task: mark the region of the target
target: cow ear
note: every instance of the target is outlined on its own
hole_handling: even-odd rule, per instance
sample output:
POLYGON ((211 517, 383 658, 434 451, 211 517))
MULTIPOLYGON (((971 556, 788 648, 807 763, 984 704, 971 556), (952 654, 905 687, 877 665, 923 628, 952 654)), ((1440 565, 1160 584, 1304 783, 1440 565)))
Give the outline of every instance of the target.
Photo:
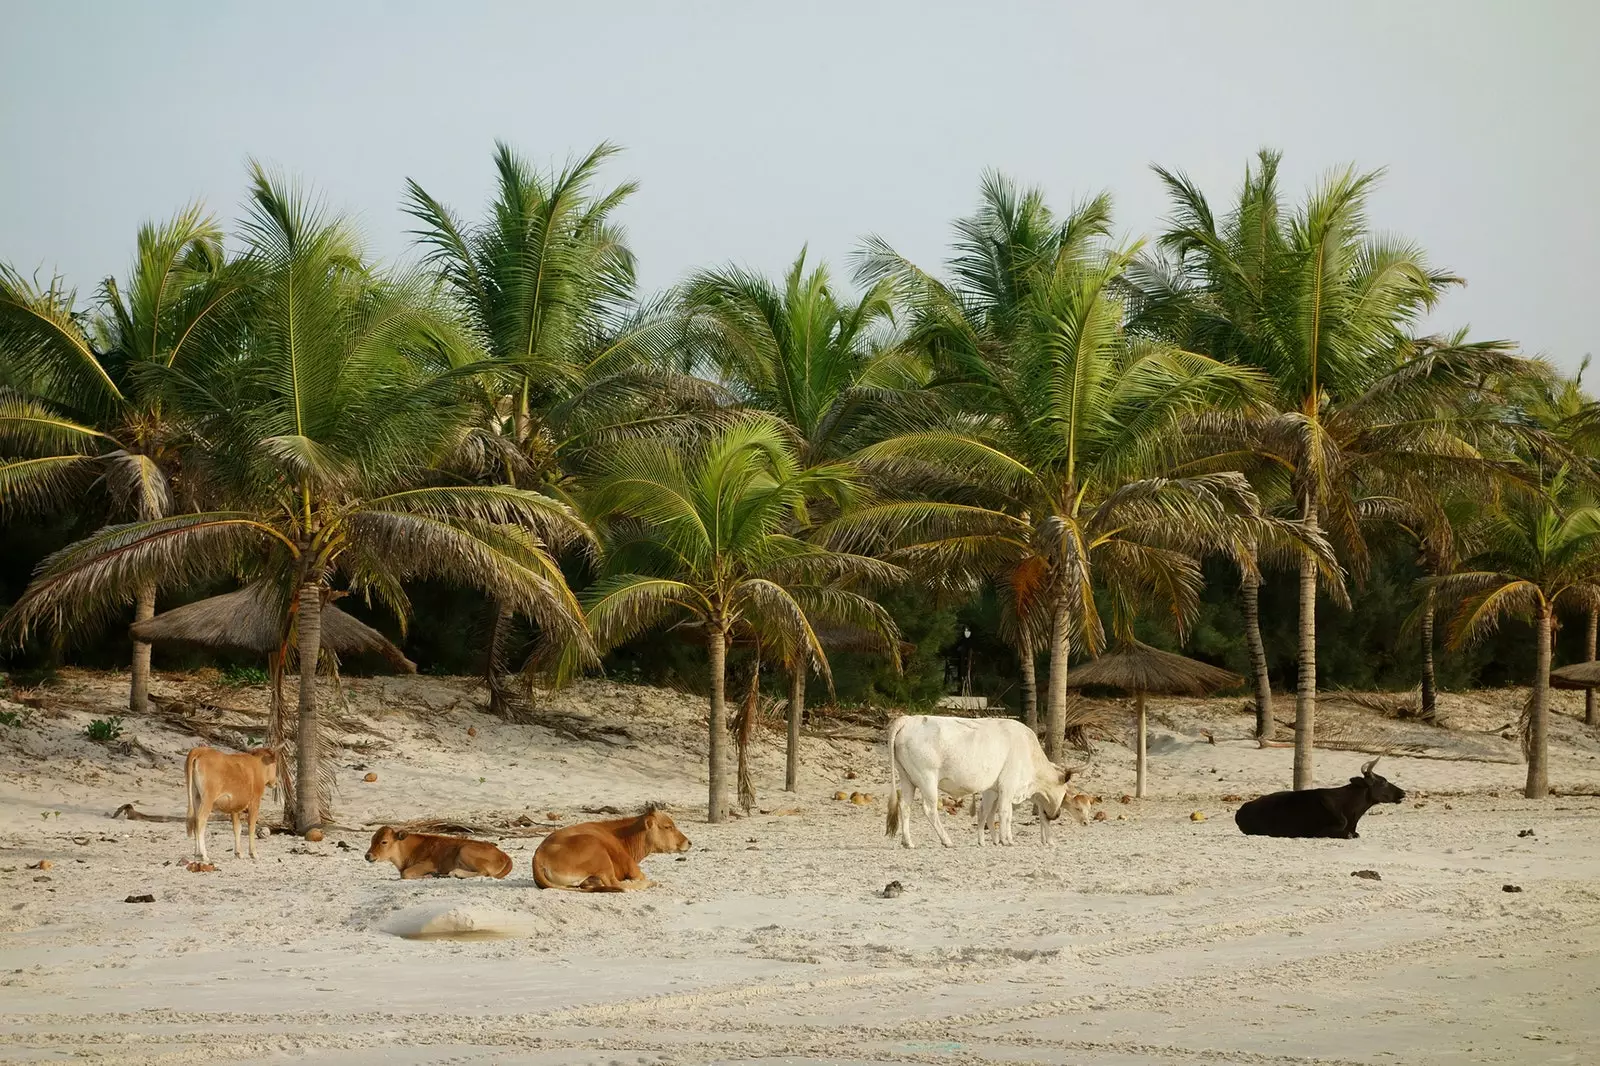
POLYGON ((410 834, 406 831, 396 831, 393 837, 397 840, 404 840, 408 838, 410 834))

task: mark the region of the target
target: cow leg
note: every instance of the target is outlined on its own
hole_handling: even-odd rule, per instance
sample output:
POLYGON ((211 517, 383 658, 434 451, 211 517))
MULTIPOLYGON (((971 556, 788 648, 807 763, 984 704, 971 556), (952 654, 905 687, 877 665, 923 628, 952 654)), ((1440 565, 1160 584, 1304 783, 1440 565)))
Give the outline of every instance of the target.
POLYGON ((197 811, 197 857, 202 862, 209 862, 209 858, 206 840, 210 817, 212 812, 212 803, 208 800, 202 800, 197 811))
POLYGON ((235 858, 238 859, 243 857, 242 847, 240 833, 240 812, 234 810, 230 815, 235 843, 235 858))
POLYGON ((256 845, 257 835, 256 828, 260 801, 259 797, 249 807, 247 825, 249 837, 249 853, 252 860, 257 859, 256 845))
POLYGON ((897 786, 900 810, 898 837, 900 844, 909 849, 914 848, 909 827, 911 819, 911 805, 917 794, 917 787, 908 780, 902 779, 897 786))
POLYGON ((1046 816, 1043 806, 1036 797, 1033 804, 1035 813, 1040 825, 1041 831, 1041 838, 1042 845, 1049 845, 1050 841, 1049 819, 1046 816))
POLYGON ((916 787, 922 794, 923 808, 943 846, 954 847, 953 842, 942 823, 938 781, 917 782, 916 787))
POLYGON ((1009 797, 997 795, 996 801, 999 807, 1000 837, 1002 845, 1013 846, 1015 842, 1013 832, 1013 805, 1010 801, 1009 797))
POLYGON ((972 798, 974 809, 977 815, 978 837, 978 843, 981 848, 987 846, 991 814, 990 798, 988 792, 980 795, 975 794, 972 798))
POLYGON ((401 878, 405 880, 421 879, 427 877, 436 875, 437 871, 432 861, 424 861, 407 867, 401 871, 401 878))

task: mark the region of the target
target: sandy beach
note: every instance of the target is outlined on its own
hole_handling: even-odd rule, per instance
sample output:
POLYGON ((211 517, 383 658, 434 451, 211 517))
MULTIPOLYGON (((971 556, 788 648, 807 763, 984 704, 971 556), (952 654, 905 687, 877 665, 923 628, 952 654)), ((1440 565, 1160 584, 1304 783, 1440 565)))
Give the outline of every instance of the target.
POLYGON ((1519 748, 1497 728, 1515 720, 1522 690, 1444 696, 1445 730, 1332 703, 1322 710, 1318 784, 1341 784, 1377 747, 1390 752, 1378 769, 1409 792, 1404 804, 1373 809, 1355 841, 1245 839, 1231 821, 1239 799, 1284 786, 1292 752, 1256 746, 1240 699, 1152 701, 1151 799, 1121 803, 1134 784, 1130 747, 1102 742, 1082 790, 1101 796, 1105 819, 1061 828, 1048 848, 1021 808, 1016 848, 978 848, 970 813, 948 816, 957 847, 941 849, 918 811, 909 852, 884 837, 885 758, 880 727, 824 716, 806 737, 800 790, 782 792, 782 736, 773 725, 755 741, 756 809, 722 826, 704 823, 704 703, 691 695, 595 681, 540 698, 537 723, 513 726, 480 713, 469 680, 430 677, 347 679, 335 828, 318 844, 279 834, 259 842, 260 860, 235 860, 224 820, 210 826, 214 872, 190 873, 182 824, 108 818, 125 802, 150 815, 182 815, 182 752, 201 739, 180 722, 242 722, 264 709, 264 692, 184 675, 157 675, 164 716, 125 721, 122 742, 91 743, 83 729, 126 699, 119 675, 72 671, 6 710, 21 716, 0 738, 0 1061, 128 1063, 1089 1063, 1591 1063, 1600 1039, 1600 739, 1576 719, 1582 699, 1562 694, 1552 732, 1552 799, 1524 801, 1519 748), (666 802, 694 849, 644 862, 659 888, 616 897, 538 891, 529 862, 545 827, 666 802), (517 863, 507 880, 401 882, 392 867, 362 861, 375 824, 421 817, 485 826, 517 863), (429 940, 395 935, 450 913, 466 935, 429 940), (838 789, 871 793, 864 806, 834 800, 838 789), (898 899, 878 895, 891 879, 905 886, 898 899))

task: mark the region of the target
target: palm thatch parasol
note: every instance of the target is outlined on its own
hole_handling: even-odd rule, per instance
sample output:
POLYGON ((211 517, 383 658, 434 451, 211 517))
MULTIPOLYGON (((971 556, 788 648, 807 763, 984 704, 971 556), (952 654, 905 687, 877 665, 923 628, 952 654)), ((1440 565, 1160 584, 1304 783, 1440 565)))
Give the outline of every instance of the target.
POLYGON ((1590 661, 1573 664, 1550 671, 1549 680, 1551 687, 1560 689, 1581 690, 1600 688, 1600 661, 1590 661))
POLYGON ((1226 670, 1135 641, 1075 669, 1068 676, 1067 685, 1071 688, 1106 687, 1135 692, 1137 710, 1136 795, 1142 799, 1146 794, 1146 744, 1147 722, 1145 694, 1201 696, 1243 684, 1243 677, 1226 670))
MULTIPOLYGON (((231 650, 270 656, 283 646, 287 630, 287 609, 272 588, 257 583, 233 592, 204 599, 163 613, 129 627, 134 639, 147 643, 183 644, 217 650, 231 650)), ((322 608, 322 645, 338 655, 376 654, 402 672, 416 673, 416 665, 382 634, 329 603, 322 608)))

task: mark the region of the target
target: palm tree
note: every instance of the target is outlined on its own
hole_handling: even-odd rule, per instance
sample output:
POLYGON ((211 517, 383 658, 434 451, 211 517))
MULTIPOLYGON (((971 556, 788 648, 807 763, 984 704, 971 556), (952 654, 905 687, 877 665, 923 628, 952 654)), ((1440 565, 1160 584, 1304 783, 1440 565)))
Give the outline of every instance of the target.
MULTIPOLYGON (((86 315, 74 310, 75 297, 55 280, 43 289, 0 263, 0 358, 10 370, 0 387, 0 516, 60 510, 98 489, 112 515, 146 521, 168 516, 175 509, 175 482, 185 444, 185 427, 162 402, 148 371, 179 366, 202 344, 239 294, 239 281, 223 268, 220 229, 198 206, 191 206, 161 225, 147 224, 138 231, 136 259, 125 289, 109 278, 102 284, 98 314, 86 315)), ((147 710, 151 647, 134 640, 128 708, 136 714, 147 710)), ((138 589, 134 603, 135 622, 153 617, 157 590, 154 585, 138 589)))
POLYGON ((527 489, 449 483, 429 464, 457 444, 472 410, 449 366, 467 361, 471 341, 429 285, 414 277, 383 277, 369 269, 351 230, 254 165, 244 264, 253 278, 230 339, 163 373, 163 390, 206 444, 202 471, 225 508, 109 527, 49 558, 2 624, 19 638, 41 624, 63 629, 102 616, 152 584, 186 584, 231 576, 279 588, 293 621, 300 676, 297 728, 297 829, 308 829, 327 815, 316 677, 321 652, 320 611, 343 587, 406 614, 405 580, 442 579, 492 592, 537 621, 549 637, 592 657, 582 613, 546 546, 585 536, 587 530, 565 505, 527 489))
MULTIPOLYGON (((683 309, 696 326, 697 348, 710 364, 704 371, 724 383, 743 405, 772 414, 786 426, 801 468, 848 462, 852 453, 878 435, 884 418, 927 381, 923 362, 909 351, 880 343, 874 331, 892 321, 891 285, 881 280, 853 304, 838 298, 824 266, 806 273, 806 253, 802 249, 780 286, 735 266, 697 273, 681 288, 683 309)), ((799 761, 799 730, 804 711, 809 656, 802 654, 787 663, 791 675, 785 789, 796 789, 799 761)))
MULTIPOLYGON (((560 492, 582 451, 620 433, 653 430, 674 416, 673 404, 660 402, 683 378, 666 372, 668 350, 681 326, 657 307, 636 308, 634 258, 612 217, 637 187, 631 181, 605 191, 594 188, 600 167, 619 150, 605 143, 558 172, 541 174, 501 142, 495 150, 496 196, 483 222, 468 224, 412 180, 404 208, 423 225, 416 234, 432 267, 459 302, 489 351, 476 378, 479 419, 455 465, 481 480, 560 492)), ((496 597, 485 668, 492 711, 505 714, 513 696, 507 682, 513 620, 510 602, 496 597)))
POLYGON ((1508 493, 1501 506, 1485 518, 1476 533, 1483 546, 1462 571, 1433 580, 1440 597, 1461 601, 1451 625, 1451 643, 1455 646, 1490 633, 1504 615, 1531 619, 1536 630, 1536 669, 1522 738, 1528 765, 1525 796, 1542 799, 1549 792, 1547 729, 1549 685, 1554 620, 1557 607, 1569 603, 1586 606, 1593 602, 1600 573, 1600 507, 1573 502, 1566 469, 1562 469, 1535 493, 1508 493))
MULTIPOLYGON (((1174 201, 1174 217, 1160 244, 1168 259, 1148 258, 1136 273, 1141 325, 1220 359, 1261 370, 1272 379, 1274 412, 1234 438, 1242 465, 1251 450, 1286 478, 1300 521, 1309 536, 1328 529, 1358 577, 1365 561, 1356 488, 1361 475, 1388 482, 1372 490, 1392 494, 1398 481, 1418 482, 1453 459, 1475 458, 1450 430, 1451 413, 1441 391, 1467 392, 1483 377, 1485 363, 1504 371, 1507 354, 1501 345, 1420 351, 1409 330, 1458 277, 1430 269, 1416 246, 1374 236, 1367 226, 1365 201, 1379 174, 1344 169, 1328 177, 1295 213, 1284 209, 1277 186, 1278 154, 1262 151, 1257 168, 1248 168, 1233 211, 1219 220, 1202 193, 1182 175, 1157 168, 1174 201)), ((1310 554, 1300 557, 1299 674, 1296 690, 1295 788, 1311 785, 1316 695, 1316 606, 1318 563, 1310 554)))
MULTIPOLYGON (((981 235, 957 250, 955 286, 941 284, 880 245, 867 261, 868 275, 895 276, 915 308, 914 337, 930 352, 949 413, 937 424, 899 434, 858 452, 857 462, 903 494, 862 508, 834 522, 832 534, 841 544, 888 543, 894 560, 950 581, 981 574, 1030 590, 1018 600, 1020 622, 1041 613, 1050 642, 1046 750, 1053 760, 1061 757, 1067 705, 1067 668, 1073 640, 1093 654, 1102 646, 1103 629, 1093 590, 1096 580, 1106 589, 1116 631, 1128 637, 1140 600, 1155 597, 1169 604, 1180 625, 1194 607, 1202 579, 1192 552, 1238 535, 1238 519, 1255 514, 1256 501, 1243 476, 1225 471, 1186 477, 1166 477, 1182 421, 1198 411, 1246 405, 1260 385, 1256 372, 1126 334, 1119 279, 1139 248, 1104 246, 1110 217, 1105 199, 1090 201, 1056 224, 1035 192, 1017 198, 1005 183, 993 180, 985 188, 986 208, 960 232, 981 235), (982 237, 1020 214, 1050 237, 1026 242, 1027 256, 1004 256, 1015 245, 982 237)), ((1025 656, 1033 642, 1018 641, 1025 656)))
POLYGON ((736 632, 747 631, 791 662, 803 657, 831 684, 831 674, 817 628, 824 620, 879 634, 893 649, 898 630, 883 608, 849 586, 860 581, 894 581, 902 575, 897 567, 869 558, 826 549, 792 535, 815 499, 844 504, 858 490, 853 470, 841 465, 800 466, 785 426, 770 416, 755 414, 732 420, 706 439, 626 442, 617 445, 594 477, 585 499, 586 509, 610 536, 605 574, 584 596, 589 625, 601 647, 612 647, 667 620, 690 621, 703 631, 709 659, 709 821, 720 822, 726 817, 726 653, 736 632))

